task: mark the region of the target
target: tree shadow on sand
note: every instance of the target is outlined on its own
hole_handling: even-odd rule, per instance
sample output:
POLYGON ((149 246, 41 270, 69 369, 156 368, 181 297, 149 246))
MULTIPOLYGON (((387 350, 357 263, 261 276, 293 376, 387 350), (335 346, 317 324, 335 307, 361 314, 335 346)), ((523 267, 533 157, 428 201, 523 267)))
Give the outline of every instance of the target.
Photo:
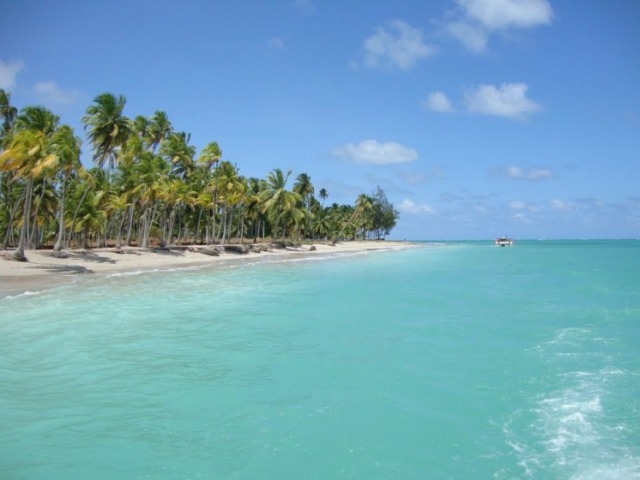
POLYGON ((66 252, 65 251, 67 258, 99 263, 105 263, 116 264, 117 262, 110 258, 98 255, 99 254, 89 251, 81 251, 77 252, 66 252))
POLYGON ((31 268, 37 268, 45 270, 52 273, 65 274, 79 274, 94 273, 93 270, 87 268, 83 266, 77 265, 44 265, 35 265, 31 268))
POLYGON ((157 247, 159 248, 151 248, 148 250, 152 252, 152 253, 164 255, 169 256, 180 257, 184 256, 184 251, 180 250, 175 250, 167 248, 157 247))

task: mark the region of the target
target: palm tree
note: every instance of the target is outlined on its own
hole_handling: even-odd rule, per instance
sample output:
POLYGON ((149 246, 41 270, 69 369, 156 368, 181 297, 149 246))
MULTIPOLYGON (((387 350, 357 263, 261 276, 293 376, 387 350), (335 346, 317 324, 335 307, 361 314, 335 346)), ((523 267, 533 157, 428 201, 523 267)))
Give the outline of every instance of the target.
POLYGON ((345 231, 353 226, 356 219, 362 219, 366 214, 372 210, 372 205, 371 198, 364 194, 360 194, 357 199, 355 207, 351 215, 347 221, 343 223, 342 227, 334 239, 332 244, 335 244, 343 235, 345 231))
POLYGON ((42 131, 22 130, 12 136, 7 149, 0 154, 0 171, 6 172, 11 171, 16 177, 25 180, 23 216, 18 245, 17 249, 13 256, 17 260, 26 261, 25 252, 29 221, 31 217, 30 212, 31 207, 34 181, 41 174, 44 167, 55 160, 55 155, 49 152, 49 140, 42 131))
POLYGON ((0 139, 9 132, 16 117, 18 113, 17 108, 11 105, 11 94, 3 89, 0 89, 0 116, 3 120, 2 135, 0 135, 0 139))
POLYGON ((168 138, 173 129, 172 125, 168 118, 167 114, 163 111, 157 110, 149 120, 148 128, 147 132, 149 145, 154 152, 160 144, 161 145, 164 140, 168 138))
POLYGON ((50 138, 54 133, 58 125, 59 117, 47 109, 41 106, 31 106, 24 108, 16 118, 14 126, 15 132, 9 140, 8 147, 3 153, 3 164, 0 169, 12 173, 14 178, 23 180, 25 184, 23 216, 18 248, 14 256, 17 260, 26 260, 24 253, 29 237, 29 223, 31 219, 31 211, 34 181, 43 174, 56 159, 50 150, 50 138))
POLYGON ((221 229, 221 242, 224 243, 228 236, 232 219, 232 209, 242 201, 245 193, 245 186, 241 179, 238 175, 238 171, 236 166, 227 161, 222 161, 216 171, 213 178, 211 184, 216 196, 216 200, 220 206, 221 222, 219 226, 219 232, 221 229))
POLYGON ((257 243, 257 238, 260 234, 260 230, 264 225, 264 214, 261 209, 260 196, 262 191, 266 190, 266 181, 253 177, 248 179, 247 183, 245 205, 246 210, 245 214, 251 223, 254 243, 257 243))
POLYGON ((307 213, 305 216, 306 222, 297 225, 298 228, 304 226, 305 236, 311 232, 311 220, 312 216, 310 211, 311 201, 314 191, 315 191, 309 175, 305 173, 300 173, 297 177, 293 187, 293 191, 299 194, 303 201, 303 206, 307 213))
POLYGON ((210 142, 201 152, 198 161, 201 165, 204 165, 207 169, 211 169, 212 166, 217 164, 220 160, 222 156, 222 151, 219 146, 217 142, 210 142))
POLYGON ((58 236, 53 251, 58 252, 62 250, 64 243, 65 221, 64 223, 66 191, 68 181, 73 172, 81 170, 82 166, 80 160, 80 150, 81 140, 75 136, 72 128, 67 125, 62 125, 54 134, 52 138, 52 151, 55 153, 56 161, 50 166, 58 172, 60 179, 60 191, 58 211, 59 218, 58 223, 58 236))
POLYGON ((112 93, 104 93, 94 98, 94 104, 88 107, 82 120, 88 130, 88 137, 94 148, 93 159, 101 169, 107 161, 108 165, 109 178, 117 161, 117 155, 121 148, 125 146, 132 129, 129 119, 122 114, 127 100, 122 94, 116 98, 112 93))
POLYGON ((173 165, 173 169, 176 174, 184 178, 190 174, 194 168, 194 164, 193 160, 195 153, 195 147, 189 145, 190 135, 184 132, 171 132, 162 144, 159 151, 160 155, 173 165))
POLYGON ((115 214, 115 219, 117 223, 117 233, 115 246, 116 250, 120 251, 122 247, 122 233, 126 217, 125 213, 131 205, 128 198, 128 193, 125 192, 119 195, 112 193, 109 198, 107 204, 107 209, 115 214))
POLYGON ((323 207, 324 205, 324 201, 328 198, 328 194, 326 189, 325 188, 321 188, 319 192, 319 195, 323 203, 323 207))
POLYGON ((132 133, 134 133, 142 140, 148 141, 149 135, 150 122, 148 118, 141 115, 137 115, 133 120, 131 126, 132 133))
POLYGON ((97 236, 103 233, 107 218, 107 212, 102 206, 102 202, 106 192, 102 189, 97 191, 88 191, 85 200, 80 206, 79 214, 74 226, 75 232, 83 232, 83 244, 85 249, 90 248, 89 241, 91 232, 95 232, 97 236))
MULTIPOLYGON (((285 224, 283 222, 285 215, 293 211, 301 200, 300 195, 295 192, 286 190, 286 184, 292 172, 288 171, 286 175, 278 168, 268 174, 267 183, 267 188, 261 194, 261 200, 263 207, 263 212, 267 213, 269 219, 273 226, 272 235, 277 237, 279 224, 285 224)), ((285 228, 283 225, 282 232, 282 237, 284 240, 285 232, 285 228)))
POLYGON ((45 136, 50 137, 55 132, 58 127, 59 121, 59 117, 43 106, 29 106, 22 109, 19 116, 15 119, 15 130, 29 130, 42 132, 45 136))
POLYGON ((308 208, 310 196, 314 194, 314 188, 311 182, 311 179, 309 175, 305 173, 300 173, 297 177, 293 187, 293 191, 299 194, 302 198, 306 207, 308 208))

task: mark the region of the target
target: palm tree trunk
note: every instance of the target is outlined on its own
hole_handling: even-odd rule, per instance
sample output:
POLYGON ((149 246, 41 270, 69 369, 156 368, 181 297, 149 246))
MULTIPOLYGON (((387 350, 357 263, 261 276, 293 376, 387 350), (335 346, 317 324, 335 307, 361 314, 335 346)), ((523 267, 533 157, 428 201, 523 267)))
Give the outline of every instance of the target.
POLYGON ((7 224, 7 229, 3 245, 3 249, 6 250, 8 246, 13 239, 13 230, 12 226, 13 224, 19 208, 24 199, 23 198, 26 193, 24 190, 16 202, 14 208, 10 210, 9 220, 7 224))
POLYGON ((150 227, 150 213, 149 208, 145 208, 143 215, 142 236, 141 247, 148 248, 149 237, 150 227))
POLYGON ((125 213, 122 213, 118 228, 116 242, 115 248, 119 251, 121 250, 122 236, 122 229, 123 231, 124 222, 126 218, 124 214, 125 213))
POLYGON ((200 229, 201 219, 203 208, 204 207, 199 207, 199 210, 197 223, 193 241, 194 244, 198 242, 197 239, 200 234, 200 229))
POLYGON ((28 226, 29 222, 31 198, 31 193, 33 185, 33 180, 29 179, 26 186, 24 209, 23 210, 23 222, 20 235, 17 249, 13 256, 15 260, 23 261, 27 261, 25 254, 25 248, 28 226))
POLYGON ((89 191, 89 186, 88 184, 84 191, 80 201, 74 213, 74 215, 72 219, 70 230, 72 232, 74 231, 75 223, 80 210, 83 204, 87 194, 89 191))
POLYGON ((60 252, 62 249, 64 241, 64 232, 65 234, 64 224, 65 196, 66 192, 66 177, 62 181, 61 196, 61 200, 59 216, 59 222, 58 237, 55 244, 54 249, 55 252, 60 252))
POLYGON ((130 203, 132 204, 128 207, 128 211, 129 219, 127 233, 125 244, 128 246, 132 245, 131 244, 131 237, 133 228, 134 212, 134 203, 130 203))

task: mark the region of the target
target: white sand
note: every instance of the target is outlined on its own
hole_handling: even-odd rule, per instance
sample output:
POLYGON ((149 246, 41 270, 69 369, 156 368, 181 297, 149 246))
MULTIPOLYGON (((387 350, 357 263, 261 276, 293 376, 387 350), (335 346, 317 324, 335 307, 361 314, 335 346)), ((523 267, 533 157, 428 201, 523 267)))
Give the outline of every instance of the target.
POLYGON ((324 256, 331 254, 407 248, 413 244, 405 242, 379 241, 367 241, 363 242, 341 242, 334 246, 322 243, 313 244, 315 250, 311 252, 311 244, 296 248, 291 247, 284 249, 270 248, 268 252, 241 254, 235 253, 222 253, 218 256, 206 255, 197 251, 200 247, 190 249, 170 249, 166 250, 123 247, 122 253, 117 253, 115 249, 65 250, 66 258, 54 258, 50 250, 26 250, 27 262, 20 262, 9 259, 12 252, 0 252, 0 297, 41 289, 71 281, 76 275, 93 273, 104 274, 115 272, 160 270, 191 266, 239 263, 266 257, 275 259, 285 257, 324 256))

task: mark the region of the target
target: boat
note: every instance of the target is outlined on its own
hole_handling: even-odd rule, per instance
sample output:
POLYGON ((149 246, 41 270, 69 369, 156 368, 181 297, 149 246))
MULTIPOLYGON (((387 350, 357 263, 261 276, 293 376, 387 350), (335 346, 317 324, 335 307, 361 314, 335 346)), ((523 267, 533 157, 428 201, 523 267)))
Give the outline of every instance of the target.
POLYGON ((497 246, 505 247, 506 246, 510 246, 514 244, 513 240, 507 237, 499 237, 494 240, 494 244, 497 246))

